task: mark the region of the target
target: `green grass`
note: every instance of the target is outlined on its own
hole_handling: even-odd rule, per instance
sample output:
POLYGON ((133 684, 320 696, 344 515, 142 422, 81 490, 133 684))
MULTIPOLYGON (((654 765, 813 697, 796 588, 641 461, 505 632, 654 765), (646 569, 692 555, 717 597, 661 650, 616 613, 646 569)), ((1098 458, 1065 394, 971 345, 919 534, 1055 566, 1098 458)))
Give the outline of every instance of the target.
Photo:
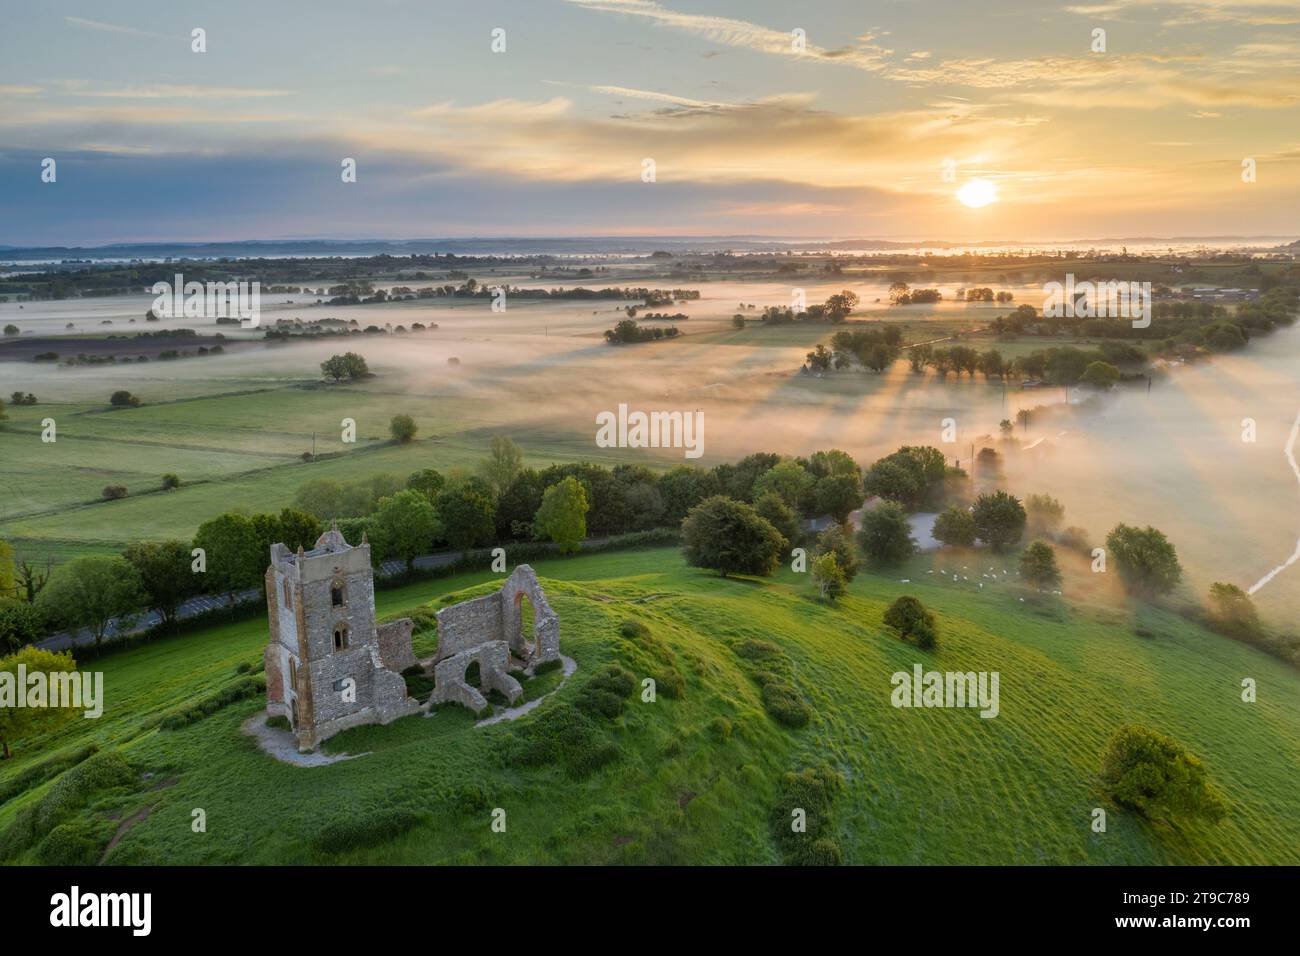
MULTIPOLYGON (((367 755, 319 768, 288 767, 263 754, 238 726, 263 706, 259 699, 238 700, 176 731, 156 728, 162 715, 210 697, 243 677, 236 665, 260 660, 266 622, 257 619, 172 639, 103 658, 107 703, 99 721, 77 719, 43 739, 23 741, 0 770, 0 789, 39 763, 93 743, 119 751, 151 779, 93 794, 69 818, 78 837, 43 852, 79 852, 145 806, 149 815, 125 832, 106 863, 774 863, 781 858, 770 827, 785 773, 827 762, 841 777, 829 832, 847 863, 1255 864, 1300 862, 1300 801, 1290 772, 1300 758, 1299 676, 1280 662, 1156 609, 1020 602, 1011 590, 976 591, 924 573, 921 562, 896 575, 861 574, 836 608, 815 601, 807 578, 784 570, 771 580, 729 579, 686 567, 674 550, 649 550, 538 562, 551 603, 562 620, 562 649, 579 662, 577 674, 521 720, 480 728, 459 708, 347 732, 325 747, 367 755), (1203 758, 1232 803, 1231 817, 1216 827, 1183 831, 1157 829, 1112 806, 1105 835, 1090 830, 1101 751, 1115 727, 1139 722, 1176 737, 1203 758), (639 684, 618 718, 583 725, 581 760, 530 766, 509 758, 525 741, 573 727, 585 680, 612 662, 641 679, 670 665, 684 677, 684 695, 642 704, 639 684), (997 670, 1001 676, 1001 715, 989 721, 970 710, 901 710, 890 707, 890 675, 917 662, 938 670, 997 670), (813 711, 807 726, 789 730, 766 713, 755 663, 732 648, 746 641, 767 641, 780 649, 777 666, 813 711), (924 653, 884 633, 880 615, 901 592, 915 594, 937 615, 939 650, 924 653), (1238 694, 1244 676, 1259 682, 1259 702, 1245 705, 1238 694), (490 829, 494 808, 507 811, 507 833, 490 829), (190 830, 193 809, 206 811, 207 833, 190 830)), ((476 593, 493 578, 484 572, 379 593, 379 615, 388 616, 455 592, 476 593)), ((35 771, 26 790, 0 807, 0 834, 63 778, 35 771)), ((559 686, 555 672, 542 676, 530 696, 559 686)))

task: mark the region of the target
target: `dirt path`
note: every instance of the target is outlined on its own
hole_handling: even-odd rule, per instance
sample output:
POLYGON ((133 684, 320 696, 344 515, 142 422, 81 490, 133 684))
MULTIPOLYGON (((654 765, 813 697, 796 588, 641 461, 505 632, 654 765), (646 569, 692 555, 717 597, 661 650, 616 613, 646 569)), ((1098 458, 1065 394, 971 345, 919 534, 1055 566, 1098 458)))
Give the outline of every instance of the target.
POLYGON ((255 739, 262 750, 272 757, 285 763, 302 767, 311 767, 322 766, 360 757, 366 754, 352 755, 348 754, 330 755, 318 751, 310 753, 300 753, 297 748, 297 743, 290 731, 267 726, 268 715, 264 712, 253 715, 240 726, 242 731, 255 739))

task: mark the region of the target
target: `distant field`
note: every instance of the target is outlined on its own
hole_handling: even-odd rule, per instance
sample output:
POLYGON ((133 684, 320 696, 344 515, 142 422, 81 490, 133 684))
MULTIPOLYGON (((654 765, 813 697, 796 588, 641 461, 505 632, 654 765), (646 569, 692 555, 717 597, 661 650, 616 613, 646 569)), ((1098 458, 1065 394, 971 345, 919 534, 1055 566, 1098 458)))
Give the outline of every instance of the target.
MULTIPOLYGON (((580 663, 578 673, 557 695, 520 721, 477 730, 456 710, 348 732, 326 748, 368 755, 322 768, 300 769, 275 762, 238 731, 240 723, 264 705, 259 698, 236 703, 179 731, 153 729, 150 720, 235 681, 237 663, 258 661, 267 636, 263 619, 217 628, 111 656, 90 666, 104 670, 108 705, 100 721, 76 720, 47 739, 22 741, 13 760, 0 765, 0 787, 51 754, 90 742, 114 748, 170 786, 152 790, 149 781, 104 792, 72 818, 102 844, 142 807, 152 808, 109 853, 109 863, 771 863, 779 860, 769 829, 781 774, 826 760, 846 782, 834 806, 832 833, 849 863, 1300 864, 1300 797, 1291 781, 1300 753, 1300 676, 1272 658, 1149 608, 1077 604, 1035 609, 1006 589, 927 576, 925 559, 892 576, 862 574, 836 609, 817 603, 806 578, 783 571, 773 580, 729 579, 685 567, 675 550, 653 550, 540 562, 538 568, 562 624, 562 647, 580 663), (1232 803, 1232 815, 1219 826, 1182 832, 1157 828, 1111 806, 1105 835, 1090 831, 1092 808, 1106 805, 1095 780, 1101 751, 1115 727, 1136 721, 1173 735, 1202 757, 1232 803), (646 642, 619 637, 619 623, 640 620, 686 679, 685 697, 642 704, 635 695, 607 732, 618 758, 591 774, 502 762, 502 749, 529 724, 553 722, 600 664, 618 660, 642 677, 650 666, 646 642), (969 710, 899 710, 889 705, 890 675, 920 662, 928 669, 999 671, 1001 714, 990 721, 969 710), (748 639, 775 642, 790 659, 797 688, 816 713, 808 727, 787 730, 770 718, 732 645, 748 639), (923 653, 881 631, 881 611, 900 593, 914 593, 938 614, 942 638, 937 652, 923 653), (332 852, 314 843, 326 823, 366 822, 388 808, 419 814, 403 831, 364 850, 332 852), (1259 703, 1242 704, 1238 690, 1243 675, 1259 681, 1259 703), (508 811, 508 834, 492 834, 489 813, 496 806, 508 811), (207 812, 207 834, 189 828, 195 806, 207 812), (718 735, 717 717, 729 722, 730 736, 718 735)), ((379 613, 385 617, 492 578, 481 573, 379 593, 379 613)), ((0 805, 0 834, 50 787, 47 782, 0 805)))

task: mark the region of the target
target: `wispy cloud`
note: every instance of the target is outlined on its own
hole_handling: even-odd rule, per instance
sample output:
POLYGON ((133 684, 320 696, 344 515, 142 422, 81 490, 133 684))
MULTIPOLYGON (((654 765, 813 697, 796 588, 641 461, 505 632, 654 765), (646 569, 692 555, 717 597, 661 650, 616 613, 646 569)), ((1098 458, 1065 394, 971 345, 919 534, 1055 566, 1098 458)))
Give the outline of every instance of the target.
POLYGON ((114 24, 73 16, 64 16, 63 19, 71 25, 92 30, 160 39, 171 39, 165 35, 132 27, 114 24))

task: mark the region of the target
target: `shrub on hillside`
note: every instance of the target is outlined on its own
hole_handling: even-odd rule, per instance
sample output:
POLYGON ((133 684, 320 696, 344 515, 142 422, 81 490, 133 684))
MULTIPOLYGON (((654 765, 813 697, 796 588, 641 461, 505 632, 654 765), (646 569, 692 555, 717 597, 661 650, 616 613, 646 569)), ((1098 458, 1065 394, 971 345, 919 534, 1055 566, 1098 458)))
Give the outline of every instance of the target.
POLYGON ((764 706, 768 713, 780 723, 792 728, 805 727, 811 716, 812 712, 795 687, 782 681, 772 681, 764 684, 761 693, 764 706))
POLYGON ((595 721, 574 706, 560 703, 550 707, 540 719, 521 722, 501 744, 500 756, 506 766, 537 767, 558 764, 574 779, 581 779, 597 769, 618 759, 619 751, 604 735, 595 721))
POLYGON ((584 685, 575 697, 575 706, 589 715, 613 719, 622 713, 626 699, 638 685, 635 676, 624 668, 616 664, 608 664, 595 673, 584 685))
POLYGON ((103 487, 102 496, 105 500, 115 500, 124 498, 128 496, 128 490, 125 486, 119 485, 111 485, 103 487))
POLYGON ((96 864, 102 852, 102 848, 91 826, 83 821, 74 821, 54 827, 37 845, 36 856, 44 866, 90 866, 96 864))
POLYGON ((781 777, 777 801, 771 812, 770 824, 773 835, 784 862, 790 865, 837 865, 842 862, 840 848, 831 835, 833 828, 832 815, 835 799, 843 787, 843 778, 832 768, 824 763, 796 772, 788 772, 781 777))
POLYGON ((1102 760, 1101 779, 1103 791, 1119 805, 1133 809, 1149 819, 1178 824, 1197 818, 1216 823, 1227 815, 1228 807, 1225 797, 1209 780, 1204 764, 1176 740, 1145 727, 1131 725, 1122 727, 1112 736, 1102 760))
POLYGON ((358 849, 364 849, 392 840, 419 825, 425 818, 424 814, 402 809, 381 809, 367 813, 353 815, 325 824, 318 833, 315 840, 316 848, 324 853, 335 854, 358 849))
POLYGON ((1141 529, 1120 523, 1106 537, 1107 549, 1113 557, 1121 578, 1129 592, 1147 596, 1171 591, 1181 577, 1181 567, 1174 547, 1161 532, 1151 526, 1141 529))
POLYGON ((1019 568, 1021 578, 1028 583, 1040 588, 1049 588, 1058 585, 1061 580, 1061 574, 1055 558, 1055 553, 1050 545, 1042 541, 1035 541, 1021 553, 1019 568))
POLYGON ((937 629, 934 617, 917 598, 905 595, 898 598, 886 611, 883 618, 884 624, 895 630, 904 639, 910 639, 923 649, 932 649, 937 641, 937 629))

